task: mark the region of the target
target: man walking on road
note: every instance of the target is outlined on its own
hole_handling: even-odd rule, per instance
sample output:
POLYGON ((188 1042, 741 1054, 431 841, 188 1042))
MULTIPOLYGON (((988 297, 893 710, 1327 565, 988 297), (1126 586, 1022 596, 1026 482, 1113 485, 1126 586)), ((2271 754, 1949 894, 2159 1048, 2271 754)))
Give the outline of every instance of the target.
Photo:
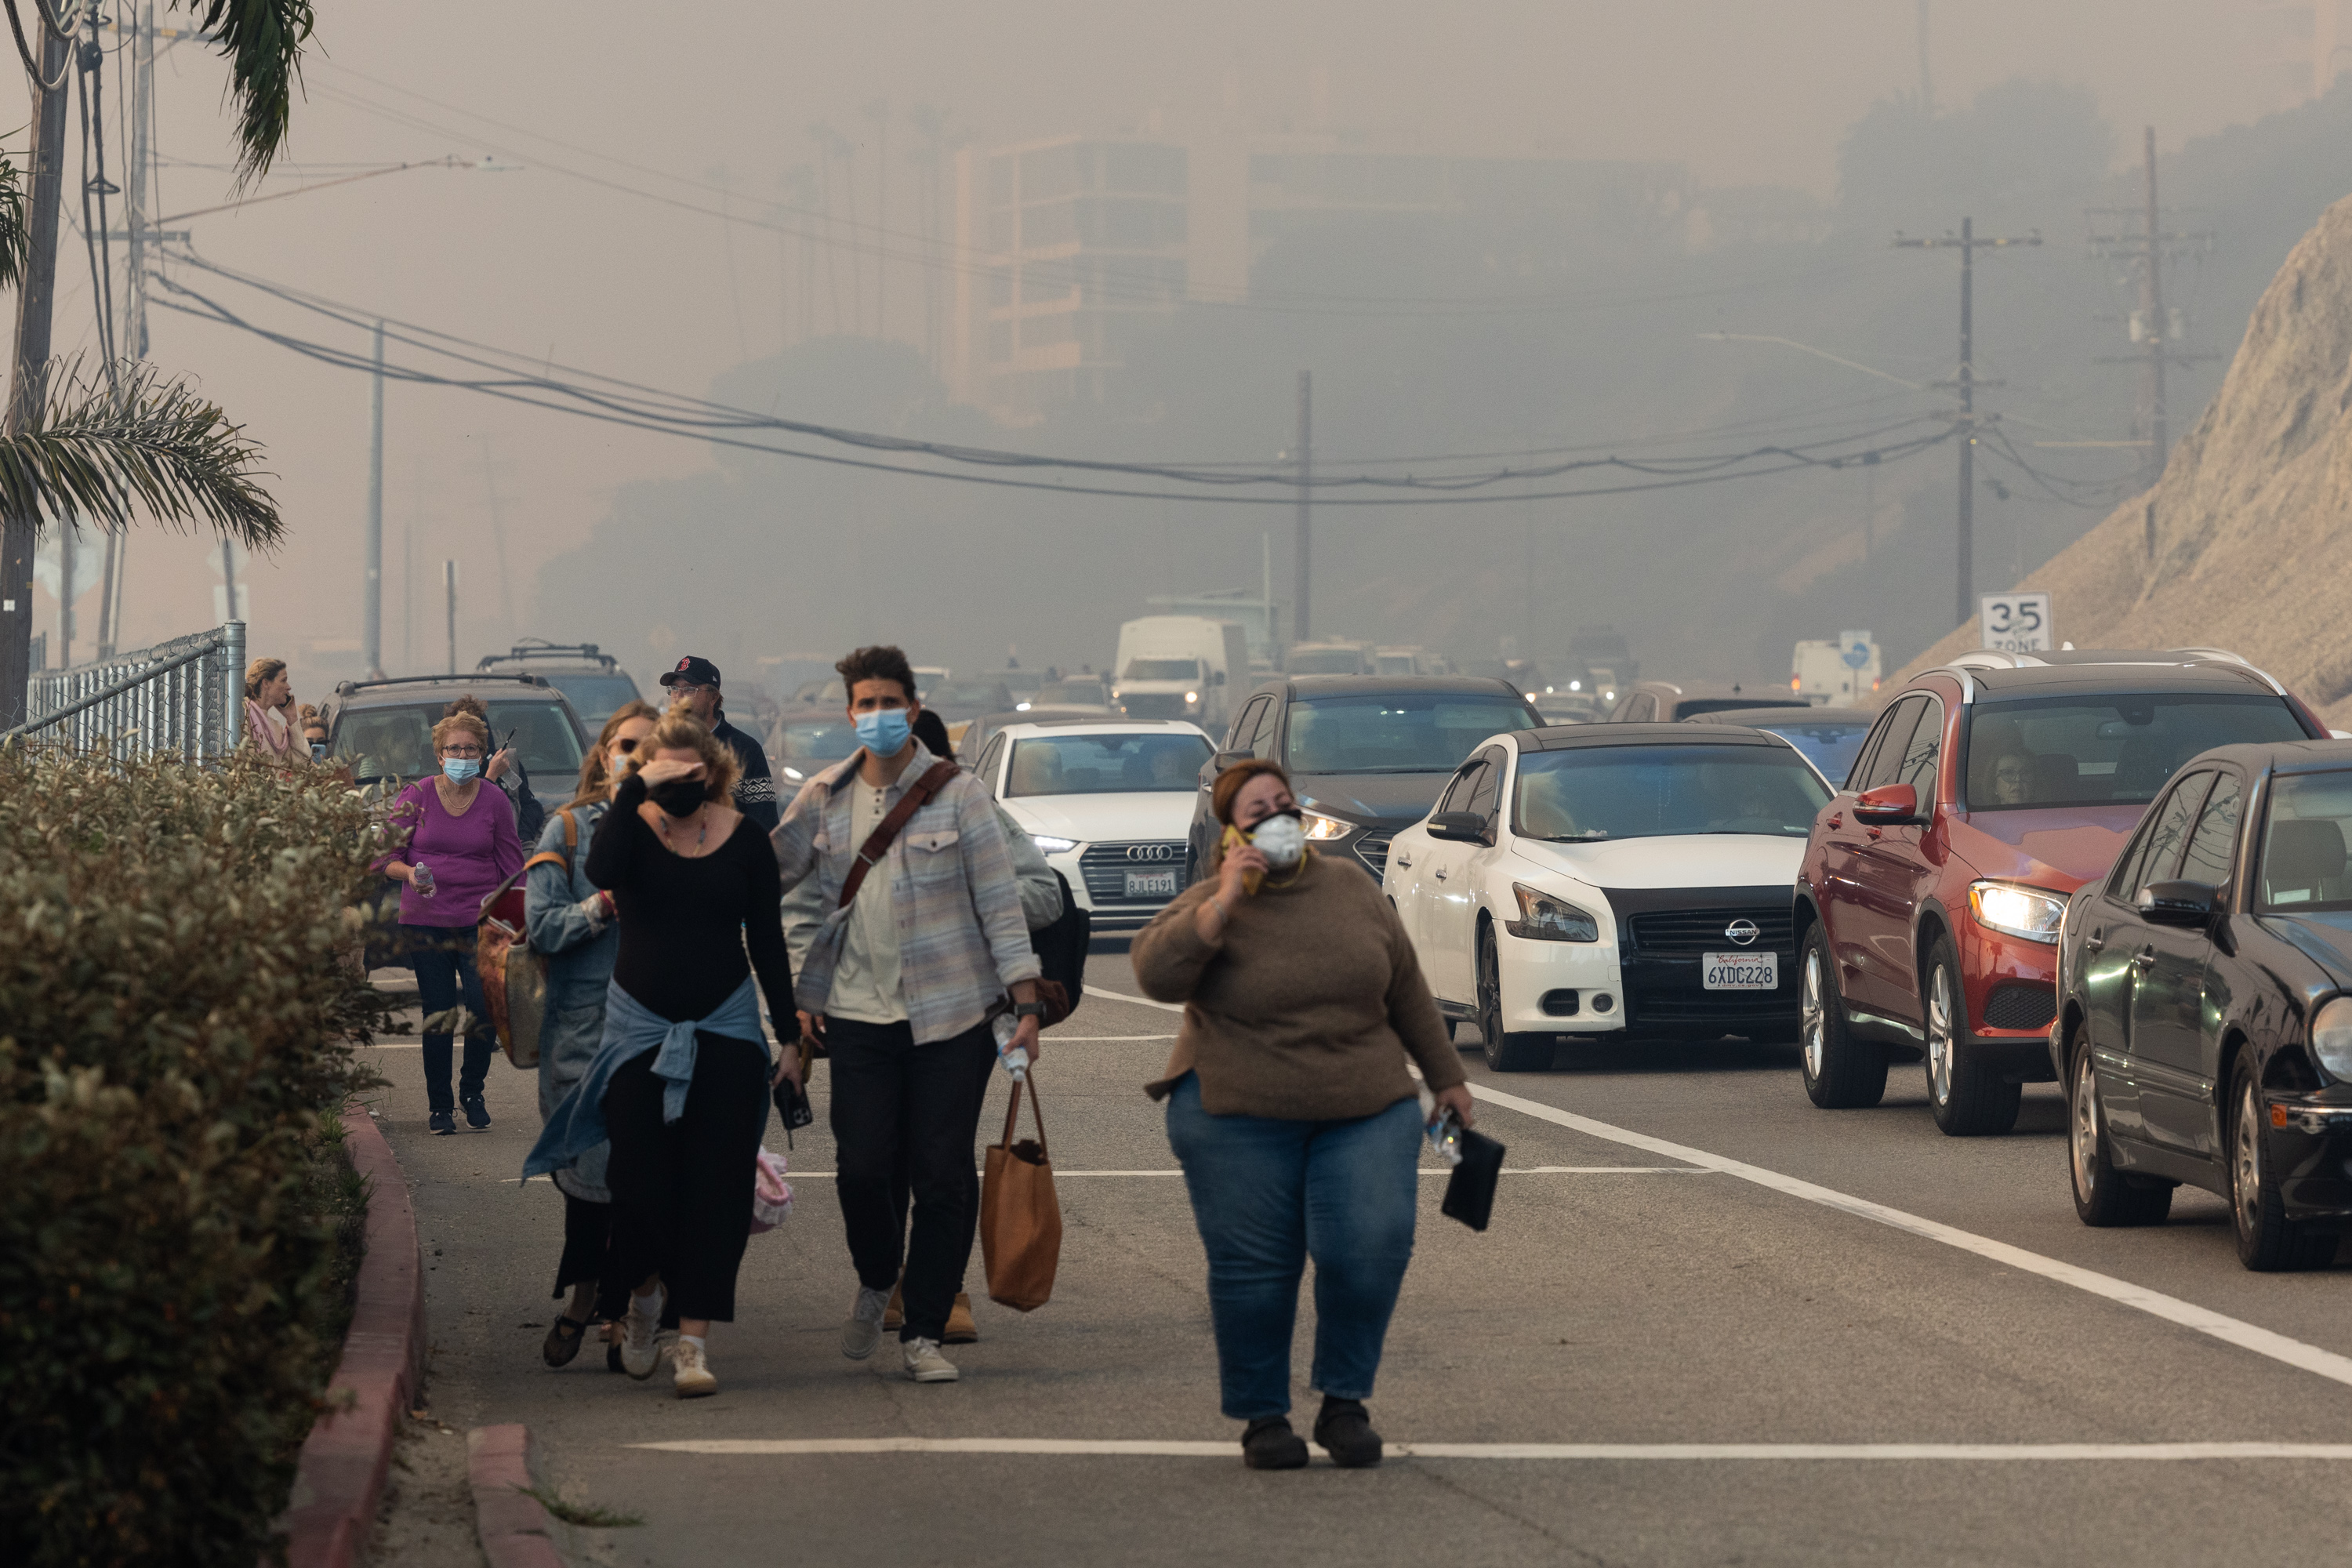
POLYGON ((803 1030, 826 1045, 832 1068, 831 1126, 838 1145, 836 1188, 859 1286, 841 1340, 845 1354, 862 1361, 880 1344, 883 1315, 901 1270, 901 1226, 891 1187, 904 1151, 912 1187, 913 1223, 904 1246, 902 1355, 908 1375, 919 1383, 955 1381, 960 1372, 939 1349, 970 1258, 979 1205, 973 1142, 996 1048, 990 1022, 1011 996, 1018 1025, 1010 1047, 1037 1056, 1040 964, 1028 939, 1011 853, 992 801, 972 776, 935 757, 910 732, 917 704, 913 670, 897 647, 856 649, 838 664, 862 750, 804 784, 772 837, 785 897, 803 1030), (814 875, 816 897, 793 891, 814 875))
POLYGON ((764 831, 773 833, 778 824, 779 811, 770 763, 759 741, 728 722, 723 712, 720 671, 710 660, 689 654, 658 679, 674 704, 682 705, 737 754, 741 772, 731 798, 735 808, 764 831))

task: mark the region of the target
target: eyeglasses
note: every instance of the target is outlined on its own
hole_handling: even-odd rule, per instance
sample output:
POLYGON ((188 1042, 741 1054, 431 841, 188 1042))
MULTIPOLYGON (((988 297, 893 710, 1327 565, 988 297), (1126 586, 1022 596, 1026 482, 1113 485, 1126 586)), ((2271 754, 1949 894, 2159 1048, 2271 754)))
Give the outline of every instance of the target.
POLYGON ((711 687, 684 681, 672 683, 668 689, 674 698, 681 698, 690 696, 706 689, 717 689, 711 687))
POLYGON ((478 759, 484 754, 482 749, 478 746, 467 744, 444 746, 441 750, 441 753, 444 757, 462 759, 478 759))
POLYGON ((614 743, 624 755, 633 753, 639 743, 639 738, 620 738, 614 743))

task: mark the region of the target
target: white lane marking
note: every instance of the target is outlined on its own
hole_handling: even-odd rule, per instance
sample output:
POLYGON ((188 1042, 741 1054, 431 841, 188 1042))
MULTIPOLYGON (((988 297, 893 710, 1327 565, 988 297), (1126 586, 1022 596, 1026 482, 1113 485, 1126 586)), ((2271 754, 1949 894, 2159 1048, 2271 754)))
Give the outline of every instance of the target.
POLYGON ((1056 1034, 1041 1035, 1041 1042, 1047 1044, 1074 1043, 1097 1043, 1172 1040, 1177 1037, 1174 1034, 1156 1034, 1097 1037, 1077 1037, 1056 1034))
POLYGON ((1090 984, 1084 986, 1086 993, 1111 1000, 1181 1014, 1185 1010, 1181 1005, 1160 1002, 1090 984))
MULTIPOLYGON (((1385 1446, 1391 1458, 1593 1461, 1844 1461, 2035 1462, 2256 1460, 2352 1460, 2352 1445, 2250 1441, 2125 1444, 1651 1444, 1391 1443, 1385 1446)), ((1234 1441, 1015 1438, 927 1438, 902 1437, 790 1439, 685 1439, 624 1445, 635 1449, 709 1456, 863 1455, 886 1453, 1233 1458, 1234 1441)))
MULTIPOLYGON (((1713 1174, 1717 1173, 1706 1168, 1681 1165, 1677 1166, 1546 1166, 1503 1169, 1497 1173, 1504 1176, 1573 1174, 1713 1174)), ((1055 1177, 1178 1178, 1184 1174, 1181 1169, 1056 1169, 1053 1173, 1055 1177)), ((787 1180, 830 1180, 838 1177, 835 1170, 803 1171, 793 1170, 786 1172, 787 1180)), ((1423 1179, 1451 1178, 1451 1168, 1435 1167, 1418 1170, 1423 1179)), ((502 1184, 517 1184, 522 1178, 502 1178, 502 1184)))
POLYGON ((2352 1386, 2352 1359, 2152 1289, 1920 1216, 1712 1152, 1645 1135, 1475 1083, 1470 1086, 1475 1098, 1596 1138, 1697 1165, 1798 1198, 1913 1234, 2118 1303, 2336 1383, 2352 1386))

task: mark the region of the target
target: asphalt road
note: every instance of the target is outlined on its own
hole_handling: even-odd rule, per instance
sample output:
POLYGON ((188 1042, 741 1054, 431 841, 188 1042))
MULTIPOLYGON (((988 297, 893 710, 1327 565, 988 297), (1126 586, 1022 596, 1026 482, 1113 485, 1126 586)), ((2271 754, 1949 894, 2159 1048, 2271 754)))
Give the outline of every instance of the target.
MULTIPOLYGON (((818 1124, 795 1137, 797 1213, 749 1247, 739 1321, 711 1335, 720 1394, 694 1403, 606 1372, 593 1345, 560 1373, 540 1363, 562 1217, 551 1188, 513 1181, 538 1125, 529 1078, 494 1067, 488 1132, 427 1137, 417 1051, 388 1043, 378 1109, 412 1183, 427 1254, 433 1415, 455 1426, 529 1422, 556 1491, 645 1522, 586 1536, 589 1558, 614 1563, 1134 1564, 1272 1561, 1384 1563, 2340 1563, 2352 1471, 2352 1347, 2346 1269, 2260 1277, 2239 1268, 2220 1201, 2184 1192, 2161 1230, 2091 1232, 2073 1216, 2056 1090, 2031 1089, 2019 1131, 2000 1140, 1946 1140, 1932 1127, 1917 1068, 1899 1068, 1881 1109, 1828 1114, 1805 1101, 1790 1049, 1738 1045, 1564 1051, 1551 1073, 1494 1075, 1468 1055, 1484 1128, 1509 1146, 1494 1227, 1480 1237, 1440 1216, 1433 1174, 1372 1414, 1392 1446, 1435 1446, 1368 1472, 1248 1473, 1217 1406, 1202 1252, 1156 1108, 1140 1091, 1167 1052, 1174 1014, 1096 994, 1048 1040, 1039 1075, 1066 1231, 1055 1300, 1028 1316, 988 1304, 973 1261, 982 1343, 955 1349, 961 1384, 915 1386, 885 1352, 854 1364, 835 1342, 854 1285, 831 1192, 820 1068, 818 1124), (921 1443, 1057 1439, 1069 1452, 1004 1454, 921 1443), (2342 1445, 2333 1452, 2249 1455, 2152 1445, 2342 1445)), ((1302 1303, 1294 1419, 1307 1426, 1311 1299, 1302 1303)), ((1123 953, 1091 960, 1091 985, 1133 994, 1123 953)), ((384 1555, 405 1560, 396 1518, 384 1555)), ((982 1136, 1002 1125, 1001 1084, 982 1136)))

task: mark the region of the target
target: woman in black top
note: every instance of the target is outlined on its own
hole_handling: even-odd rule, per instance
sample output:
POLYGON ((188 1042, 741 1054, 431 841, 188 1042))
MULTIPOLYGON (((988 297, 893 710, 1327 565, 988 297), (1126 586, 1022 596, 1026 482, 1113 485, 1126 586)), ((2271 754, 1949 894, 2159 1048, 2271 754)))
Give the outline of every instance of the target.
POLYGON ((622 783, 591 844, 587 876, 616 902, 621 942, 607 1010, 606 1049, 646 1043, 612 1072, 601 1103, 609 1134, 613 1228, 602 1309, 623 1322, 622 1362, 634 1377, 649 1377, 660 1360, 656 1338, 667 1295, 681 1331, 672 1356, 680 1397, 715 1393, 705 1342, 709 1322, 732 1321, 735 1279, 749 1235, 756 1159, 773 1080, 799 1069, 793 1051, 772 1071, 748 976, 755 973, 772 1018, 794 1019, 788 955, 781 926, 779 871, 767 836, 729 804, 737 767, 733 752, 690 716, 671 712, 637 746, 638 765, 622 783), (674 1026, 692 1022, 691 1047, 674 1026))

